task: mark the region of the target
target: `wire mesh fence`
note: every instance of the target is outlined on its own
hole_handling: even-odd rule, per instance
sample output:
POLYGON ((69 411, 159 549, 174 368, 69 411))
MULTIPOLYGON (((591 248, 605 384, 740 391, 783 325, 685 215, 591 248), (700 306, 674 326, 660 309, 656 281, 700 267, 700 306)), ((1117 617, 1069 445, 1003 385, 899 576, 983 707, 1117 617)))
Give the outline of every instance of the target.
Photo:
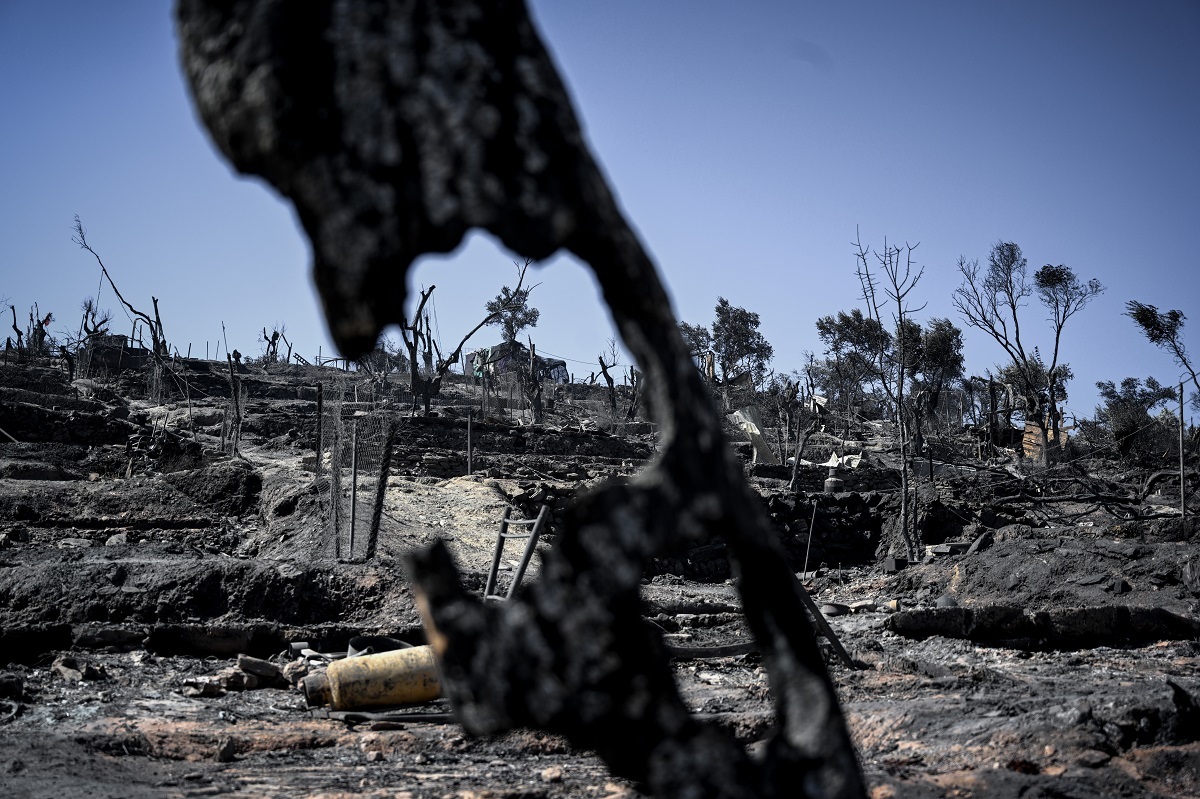
POLYGON ((327 534, 332 543, 332 554, 342 560, 363 560, 373 556, 380 526, 392 447, 400 424, 399 411, 406 406, 393 402, 385 402, 350 382, 333 382, 319 386, 320 404, 316 469, 319 476, 328 475, 320 495, 327 534))

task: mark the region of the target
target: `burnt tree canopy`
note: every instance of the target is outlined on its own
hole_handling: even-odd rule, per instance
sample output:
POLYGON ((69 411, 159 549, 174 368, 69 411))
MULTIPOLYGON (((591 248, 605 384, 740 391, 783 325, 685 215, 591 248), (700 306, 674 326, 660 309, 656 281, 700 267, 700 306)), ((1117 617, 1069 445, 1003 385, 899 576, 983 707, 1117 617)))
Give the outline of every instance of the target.
POLYGON ((519 725, 549 729, 601 754, 613 770, 667 796, 863 796, 861 776, 838 703, 805 612, 813 605, 793 576, 722 435, 720 421, 680 336, 664 286, 588 150, 565 88, 522 3, 431 0, 288 2, 281 0, 181 0, 177 10, 181 56, 200 116, 219 148, 241 172, 263 176, 293 202, 313 246, 315 276, 334 338, 351 358, 371 350, 383 325, 402 321, 407 269, 423 253, 451 251, 471 228, 485 229, 515 254, 537 260, 566 248, 592 267, 625 345, 644 371, 661 428, 661 456, 646 472, 628 483, 604 486, 575 504, 559 544, 546 556, 541 579, 503 607, 486 606, 464 589, 443 546, 415 555, 410 563, 451 701, 466 729, 480 734, 519 725), (752 760, 728 733, 690 716, 674 685, 659 636, 641 618, 638 591, 643 562, 655 552, 715 535, 724 538, 739 581, 746 618, 765 656, 779 723, 762 760, 752 760))

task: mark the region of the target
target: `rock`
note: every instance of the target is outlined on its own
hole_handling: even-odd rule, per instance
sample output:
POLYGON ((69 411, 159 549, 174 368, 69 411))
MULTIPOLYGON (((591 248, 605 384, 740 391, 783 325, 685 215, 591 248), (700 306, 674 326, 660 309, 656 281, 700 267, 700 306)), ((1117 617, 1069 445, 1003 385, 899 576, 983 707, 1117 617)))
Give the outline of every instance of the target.
POLYGON ((936 607, 942 608, 957 607, 958 603, 954 597, 949 595, 941 595, 935 602, 936 607))
POLYGON ((1105 586, 1105 590, 1118 595, 1129 593, 1133 590, 1131 585, 1124 578, 1116 577, 1105 586))
POLYGON ((994 537, 992 531, 985 531, 974 539, 967 551, 967 554, 975 554, 984 550, 991 546, 994 541, 994 537))
POLYGON ((249 672, 243 671, 239 669, 227 669, 217 674, 222 686, 227 690, 232 691, 238 691, 253 690, 259 686, 260 681, 257 675, 249 672))
POLYGON ((308 674, 309 670, 308 662, 303 657, 286 664, 281 671, 281 676, 287 681, 294 686, 298 685, 304 677, 308 674))
POLYGON ((1111 756, 1104 752, 1097 750, 1084 750, 1077 755, 1075 759, 1075 764, 1085 768, 1098 768, 1106 764, 1111 760, 1111 756))
POLYGON ((541 782, 552 783, 557 783, 562 782, 564 775, 562 767, 556 765, 548 767, 541 772, 540 776, 541 782))
POLYGON ((0 672, 0 699, 9 699, 20 700, 23 696, 23 680, 16 674, 9 672, 0 672))
POLYGON ((73 537, 69 537, 58 540, 57 544, 58 548, 62 549, 75 548, 88 548, 93 546, 93 542, 88 539, 73 537))
POLYGON ((366 761, 370 763, 382 762, 386 760, 384 753, 380 751, 371 751, 366 754, 366 761))
POLYGON ((81 678, 86 681, 96 681, 109 679, 109 676, 103 666, 98 667, 88 664, 83 667, 81 674, 81 678))
POLYGON ((111 536, 105 541, 105 546, 115 546, 126 545, 128 542, 128 532, 122 532, 111 536))
POLYGON ((269 661, 242 654, 238 654, 237 665, 242 671, 265 678, 269 681, 276 681, 283 678, 283 673, 277 665, 269 661))
POLYGON ((850 612, 849 606, 839 603, 831 603, 823 603, 820 607, 822 614, 828 617, 834 617, 846 615, 850 612))
POLYGON ((67 656, 61 656, 52 663, 51 672, 63 679, 73 682, 80 682, 83 678, 83 673, 79 670, 77 661, 73 657, 67 656))
POLYGON ((217 761, 223 763, 234 762, 236 753, 236 747, 232 738, 228 737, 224 737, 218 742, 215 753, 217 761))

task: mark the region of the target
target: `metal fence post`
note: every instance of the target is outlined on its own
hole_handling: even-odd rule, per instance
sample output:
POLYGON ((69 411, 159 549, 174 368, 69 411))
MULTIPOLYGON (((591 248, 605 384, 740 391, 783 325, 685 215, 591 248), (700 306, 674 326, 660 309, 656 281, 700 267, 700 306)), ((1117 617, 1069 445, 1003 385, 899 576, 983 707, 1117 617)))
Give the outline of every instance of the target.
POLYGON ((350 518, 347 559, 353 559, 354 551, 355 528, 356 516, 357 484, 358 471, 357 466, 357 437, 358 421, 356 417, 352 422, 351 437, 351 495, 350 518))

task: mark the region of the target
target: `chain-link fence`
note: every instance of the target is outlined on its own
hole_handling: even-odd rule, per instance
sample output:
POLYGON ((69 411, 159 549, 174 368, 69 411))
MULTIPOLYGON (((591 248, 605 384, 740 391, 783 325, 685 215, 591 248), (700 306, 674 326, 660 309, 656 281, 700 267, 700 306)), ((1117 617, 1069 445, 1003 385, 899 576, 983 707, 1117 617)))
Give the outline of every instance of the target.
POLYGON ((375 396, 348 382, 332 382, 319 386, 319 419, 316 469, 319 476, 327 476, 327 482, 322 481, 321 501, 333 555, 339 559, 362 560, 373 556, 380 527, 392 448, 401 422, 397 412, 407 407, 394 402, 380 403, 375 396))

